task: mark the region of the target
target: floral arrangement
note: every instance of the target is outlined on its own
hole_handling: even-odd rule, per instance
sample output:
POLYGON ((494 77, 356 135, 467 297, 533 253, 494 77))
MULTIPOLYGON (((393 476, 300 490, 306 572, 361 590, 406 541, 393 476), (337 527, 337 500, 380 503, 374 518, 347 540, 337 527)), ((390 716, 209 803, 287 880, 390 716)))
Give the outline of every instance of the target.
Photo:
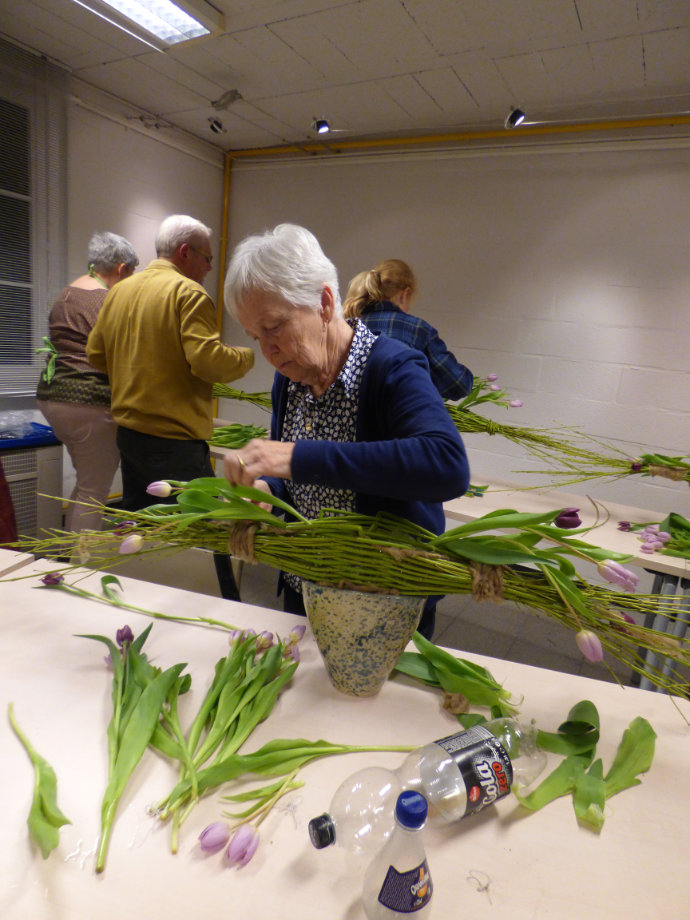
POLYGON ((328 510, 315 520, 306 520, 287 504, 255 488, 232 486, 224 479, 209 477, 188 482, 154 482, 148 490, 162 498, 174 493, 175 503, 155 505, 136 513, 102 509, 111 531, 72 533, 51 532, 45 540, 24 539, 18 548, 53 558, 74 554, 95 567, 112 564, 119 554, 172 552, 195 546, 284 569, 312 582, 366 591, 418 595, 471 594, 478 600, 510 601, 538 610, 576 631, 578 646, 590 660, 602 660, 604 650, 662 688, 682 696, 690 686, 682 668, 690 663, 690 642, 637 624, 632 615, 665 614, 674 621, 679 614, 674 603, 655 596, 634 596, 638 576, 621 565, 628 557, 593 546, 580 538, 586 533, 573 509, 537 514, 497 511, 437 536, 406 521, 387 515, 368 516, 328 510), (622 588, 623 592, 589 584, 578 575, 573 559, 594 563, 603 579, 622 588), (660 665, 645 663, 640 650, 652 651, 660 665), (261 506, 267 503, 290 518, 285 522, 261 506))
POLYGON ((659 552, 666 555, 690 559, 690 521, 676 512, 671 512, 663 521, 634 524, 626 521, 619 521, 618 529, 624 531, 639 531, 639 539, 641 543, 640 551, 646 553, 659 552))
MULTIPOLYGON (((604 442, 570 428, 533 428, 502 423, 489 419, 474 411, 474 407, 490 402, 511 409, 523 407, 523 401, 511 398, 498 384, 498 375, 493 373, 484 378, 476 377, 471 392, 458 403, 446 402, 446 408, 460 433, 498 435, 525 447, 531 454, 551 465, 546 470, 520 470, 515 472, 547 475, 563 486, 598 478, 616 479, 632 475, 653 476, 690 483, 690 456, 670 456, 657 453, 643 453, 633 458, 604 442), (574 435, 581 440, 573 440, 574 435)), ((214 396, 248 401, 264 409, 270 409, 270 394, 265 392, 246 393, 221 384, 215 384, 214 396)))

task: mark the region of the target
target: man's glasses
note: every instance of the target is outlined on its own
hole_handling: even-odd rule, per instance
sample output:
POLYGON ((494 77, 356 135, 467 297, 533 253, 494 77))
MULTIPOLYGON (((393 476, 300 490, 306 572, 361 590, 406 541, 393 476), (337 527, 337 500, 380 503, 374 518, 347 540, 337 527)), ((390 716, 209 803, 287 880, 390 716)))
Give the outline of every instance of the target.
POLYGON ((211 267, 212 265, 212 261, 213 257, 209 254, 202 250, 188 243, 190 249, 196 253, 200 255, 205 259, 208 266, 211 267))

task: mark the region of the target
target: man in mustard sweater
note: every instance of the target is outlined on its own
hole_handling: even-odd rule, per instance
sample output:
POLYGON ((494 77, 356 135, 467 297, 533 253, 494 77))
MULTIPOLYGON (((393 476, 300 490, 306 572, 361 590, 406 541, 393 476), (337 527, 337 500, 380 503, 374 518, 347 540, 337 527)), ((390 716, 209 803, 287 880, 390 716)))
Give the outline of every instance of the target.
MULTIPOLYGON (((106 298, 87 343, 86 353, 91 365, 109 377, 111 389, 111 413, 118 426, 117 443, 120 450, 124 509, 137 510, 159 501, 145 491, 150 482, 163 479, 188 480, 199 476, 214 476, 207 441, 212 435, 212 383, 229 382, 244 376, 254 364, 254 352, 249 348, 226 346, 220 341, 215 306, 202 284, 212 265, 211 230, 199 221, 184 215, 171 215, 161 223, 156 239, 157 258, 140 272, 114 286, 106 298)), ((228 557, 215 557, 222 596, 239 599, 228 557)))

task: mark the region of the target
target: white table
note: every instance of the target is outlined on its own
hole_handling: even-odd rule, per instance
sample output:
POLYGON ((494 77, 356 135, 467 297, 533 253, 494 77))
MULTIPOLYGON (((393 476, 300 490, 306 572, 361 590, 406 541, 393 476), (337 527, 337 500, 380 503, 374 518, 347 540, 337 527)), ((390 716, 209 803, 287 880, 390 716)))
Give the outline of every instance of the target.
MULTIPOLYGON (((120 805, 104 875, 95 876, 93 851, 98 837, 100 802, 106 778, 106 727, 110 712, 111 675, 104 667, 102 646, 75 634, 89 632, 111 635, 126 622, 138 634, 150 621, 147 617, 34 586, 47 564, 29 562, 15 574, 31 574, 29 580, 0 581, 1 706, 12 700, 19 725, 57 772, 60 805, 73 824, 62 829, 60 846, 45 862, 29 844, 26 823, 33 781, 31 765, 4 718, 0 724, 3 773, 0 794, 0 916, 5 920, 165 920, 172 918, 215 920, 219 917, 364 920, 360 903, 361 879, 339 848, 314 851, 307 837, 307 820, 325 810, 337 785, 354 770, 373 764, 399 765, 403 755, 381 753, 340 756, 313 763, 301 772, 306 784, 262 824, 262 843, 253 861, 241 871, 223 868, 219 855, 203 858, 196 843, 198 833, 221 813, 217 795, 204 799, 182 829, 179 855, 169 854, 169 828, 157 826, 145 809, 171 789, 175 773, 168 763, 147 751, 120 805)), ((690 789, 684 780, 690 758, 690 731, 668 696, 473 655, 518 696, 523 696, 522 713, 546 729, 556 728, 574 702, 587 697, 599 707, 603 729, 598 751, 608 769, 624 729, 636 715, 648 717, 658 735, 655 762, 641 785, 607 801, 607 820, 599 836, 577 825, 569 798, 560 800, 523 818, 511 797, 481 815, 452 826, 431 821, 425 832, 429 863, 436 884, 434 917, 509 920, 586 917, 590 920, 645 920, 660 915, 677 920, 688 916, 689 899, 687 818, 690 813, 690 789), (487 890, 479 890, 478 880, 490 882, 487 890)), ((271 737, 325 738, 341 743, 419 745, 457 730, 457 723, 440 708, 438 695, 404 679, 389 681, 378 696, 368 700, 345 698, 331 687, 308 629, 298 672, 267 721, 258 727, 246 748, 253 751, 271 737)), ((209 616, 286 635, 298 617, 124 578, 126 600, 157 612, 209 616)), ((193 712, 210 679, 213 663, 227 652, 227 635, 217 630, 155 621, 146 648, 154 663, 166 666, 185 660, 194 682, 181 716, 193 712)), ((99 592, 99 576, 92 573, 81 585, 99 592)), ((677 701, 687 720, 690 703, 677 701)))
POLYGON ((545 512, 568 507, 578 507, 583 526, 591 526, 598 522, 597 526, 582 537, 585 541, 610 550, 631 555, 630 564, 653 572, 680 577, 690 577, 690 560, 668 556, 658 553, 647 554, 640 551, 639 532, 618 530, 618 522, 645 523, 662 520, 668 513, 597 500, 596 507, 588 497, 556 489, 520 489, 515 483, 499 480, 472 480, 476 486, 489 485, 482 497, 467 495, 444 503, 445 518, 460 522, 472 521, 493 511, 509 508, 522 512, 545 512))

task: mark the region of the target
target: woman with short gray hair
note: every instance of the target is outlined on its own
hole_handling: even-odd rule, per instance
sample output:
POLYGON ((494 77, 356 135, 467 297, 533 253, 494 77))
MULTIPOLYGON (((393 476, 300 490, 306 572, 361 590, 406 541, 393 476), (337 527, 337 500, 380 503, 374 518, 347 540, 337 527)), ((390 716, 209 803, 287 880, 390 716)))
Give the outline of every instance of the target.
POLYGON ((59 439, 65 444, 75 470, 76 482, 71 494, 66 516, 66 529, 76 532, 86 529, 100 529, 101 512, 88 504, 106 502, 119 461, 119 452, 115 440, 116 428, 110 412, 110 389, 107 377, 94 369, 85 355, 86 341, 109 289, 119 281, 131 275, 139 261, 132 244, 122 236, 109 232, 96 232, 88 244, 88 271, 70 283, 59 295, 52 308, 49 319, 50 351, 47 365, 40 378, 37 389, 37 405, 59 439))
MULTIPOLYGON (((225 475, 231 483, 256 486, 287 501, 305 517, 315 518, 330 508, 367 514, 392 513, 439 534, 446 528, 442 501, 464 494, 469 483, 469 469, 463 442, 430 378, 425 356, 386 336, 376 337, 359 318, 346 320, 341 307, 336 270, 309 229, 284 223, 273 230, 241 241, 232 256, 225 283, 225 304, 276 370, 272 394, 271 439, 257 439, 224 457, 225 475)), ((300 578, 285 572, 280 576, 286 611, 304 614, 300 578)), ((418 630, 429 639, 433 635, 436 598, 428 598, 418 630)))

